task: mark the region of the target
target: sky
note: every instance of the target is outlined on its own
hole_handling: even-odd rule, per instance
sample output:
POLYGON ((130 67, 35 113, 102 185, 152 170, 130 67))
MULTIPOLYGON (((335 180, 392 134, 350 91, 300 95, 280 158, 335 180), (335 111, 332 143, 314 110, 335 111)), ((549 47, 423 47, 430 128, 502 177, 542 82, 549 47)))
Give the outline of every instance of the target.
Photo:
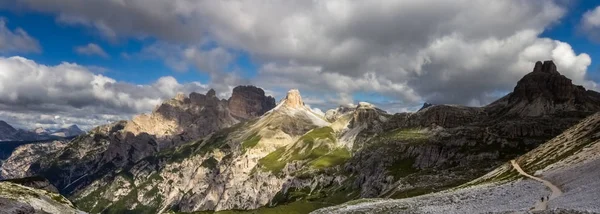
POLYGON ((417 110, 424 103, 483 106, 510 92, 520 78, 532 70, 536 61, 553 60, 562 74, 588 89, 599 90, 597 84, 600 80, 600 2, 576 0, 334 0, 283 1, 277 0, 54 0, 2 0, 0 4, 0 119, 20 128, 55 128, 76 124, 85 129, 151 111, 155 106, 179 93, 205 92, 211 88, 215 89, 219 97, 227 99, 236 85, 257 85, 280 101, 292 87, 300 90, 306 104, 323 111, 342 105, 350 105, 365 100, 391 113, 417 110))

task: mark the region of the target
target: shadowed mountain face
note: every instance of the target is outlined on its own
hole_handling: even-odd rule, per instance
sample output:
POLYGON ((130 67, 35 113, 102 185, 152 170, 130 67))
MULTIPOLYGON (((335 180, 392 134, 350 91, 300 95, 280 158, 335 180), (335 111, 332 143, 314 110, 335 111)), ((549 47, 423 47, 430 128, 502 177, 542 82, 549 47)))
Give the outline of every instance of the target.
POLYGON ((166 211, 183 211, 268 209, 273 206, 289 207, 310 210, 363 197, 408 197, 453 187, 480 176, 509 160, 527 152, 559 134, 593 112, 600 109, 597 93, 572 84, 569 79, 559 74, 552 62, 538 62, 532 72, 520 79, 512 93, 485 107, 469 107, 449 105, 428 105, 416 112, 391 115, 368 103, 361 102, 355 107, 342 107, 328 111, 325 116, 318 115, 305 106, 298 90, 290 90, 285 98, 276 107, 273 98, 265 96, 263 90, 250 86, 237 86, 229 100, 219 100, 212 89, 206 94, 179 95, 157 107, 151 114, 138 116, 131 121, 124 121, 99 127, 72 141, 68 146, 32 163, 27 175, 39 174, 46 177, 81 208, 93 212, 127 212, 159 213, 166 211))
POLYGON ((275 107, 275 99, 269 96, 265 96, 265 92, 261 89, 254 86, 239 86, 234 88, 231 96, 228 101, 228 106, 232 115, 237 118, 250 119, 258 117, 275 107))
POLYGON ((537 62, 532 72, 524 76, 517 84, 512 93, 491 104, 487 108, 494 114, 508 116, 539 116, 549 114, 574 113, 586 112, 587 114, 600 110, 600 93, 594 91, 586 90, 584 87, 572 84, 572 81, 558 72, 555 65, 551 60, 543 62, 537 62))

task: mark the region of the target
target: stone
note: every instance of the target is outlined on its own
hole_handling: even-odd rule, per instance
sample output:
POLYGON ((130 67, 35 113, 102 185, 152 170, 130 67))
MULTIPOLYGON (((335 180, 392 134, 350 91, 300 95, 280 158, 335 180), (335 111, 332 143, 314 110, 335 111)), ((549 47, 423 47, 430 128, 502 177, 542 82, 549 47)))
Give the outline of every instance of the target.
POLYGON ((270 96, 266 96, 264 91, 260 88, 253 86, 238 86, 233 89, 232 95, 228 101, 228 106, 232 115, 237 118, 248 119, 255 118, 267 112, 275 107, 275 99, 270 96))
POLYGON ((558 72, 555 64, 552 61, 536 62, 533 71, 526 75, 520 80, 519 80, 512 93, 487 106, 487 110, 493 114, 503 114, 509 116, 541 116, 547 114, 555 114, 569 112, 592 112, 599 111, 600 97, 597 93, 588 91, 582 86, 572 84, 571 80, 558 72))
POLYGON ((290 108, 297 108, 304 107, 304 104, 301 97, 299 90, 295 89, 292 89, 288 91, 285 99, 283 102, 284 102, 283 106, 290 108))

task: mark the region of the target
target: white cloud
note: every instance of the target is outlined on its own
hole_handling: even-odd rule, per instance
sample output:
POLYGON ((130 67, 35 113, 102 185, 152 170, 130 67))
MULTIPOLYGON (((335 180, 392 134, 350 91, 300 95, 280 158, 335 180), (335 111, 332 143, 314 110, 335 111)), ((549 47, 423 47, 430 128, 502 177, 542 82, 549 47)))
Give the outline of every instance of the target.
POLYGON ((101 74, 95 74, 87 68, 73 63, 64 63, 53 66, 42 65, 22 57, 14 57, 6 58, 0 57, 0 105, 1 117, 14 118, 15 123, 22 124, 33 124, 37 123, 51 125, 48 121, 52 121, 59 125, 66 122, 82 125, 86 128, 105 123, 109 120, 125 119, 130 117, 131 115, 150 111, 164 100, 175 96, 178 92, 189 93, 193 91, 203 92, 207 90, 207 86, 197 82, 185 83, 180 83, 174 78, 169 76, 158 79, 155 83, 148 85, 136 85, 117 81, 101 74), (58 116, 60 120, 49 120, 58 116), (50 115, 41 119, 40 115, 50 115))
POLYGON ((585 33, 589 36, 590 39, 595 41, 600 42, 600 6, 599 6, 594 9, 586 12, 583 16, 581 22, 581 27, 585 33))
POLYGON ((83 55, 93 56, 94 55, 99 56, 105 58, 109 58, 110 56, 105 52, 103 48, 98 45, 94 43, 89 43, 89 44, 81 46, 78 46, 74 49, 76 53, 83 55))
POLYGON ((29 35, 26 31, 20 28, 17 28, 12 31, 6 26, 7 22, 5 18, 0 17, 0 53, 6 52, 15 53, 27 53, 31 52, 36 53, 41 53, 41 48, 38 41, 34 38, 29 35))
MULTIPOLYGON (((225 71, 237 56, 228 50, 244 52, 257 62, 260 71, 250 82, 279 94, 290 88, 298 88, 311 94, 318 94, 329 102, 313 106, 324 109, 334 104, 348 104, 356 93, 376 93, 396 101, 389 105, 396 109, 413 109, 422 101, 478 105, 483 105, 512 89, 517 80, 532 69, 536 60, 555 60, 560 72, 587 87, 595 87, 595 83, 586 79, 586 71, 592 60, 587 54, 575 52, 568 43, 540 37, 540 33, 560 20, 566 12, 561 3, 551 0, 528 1, 522 0, 491 1, 487 0, 395 0, 267 1, 232 0, 228 1, 147 0, 113 1, 94 0, 86 1, 58 0, 50 2, 42 0, 13 0, 26 9, 54 14, 60 23, 85 26, 93 29, 110 40, 122 38, 154 38, 160 41, 143 49, 140 54, 159 58, 175 70, 186 71, 192 65, 209 74, 213 85, 226 89, 246 81, 234 72, 225 71), (207 44, 212 48, 200 48, 207 44)), ((589 23, 595 23, 595 18, 589 18, 589 23)))

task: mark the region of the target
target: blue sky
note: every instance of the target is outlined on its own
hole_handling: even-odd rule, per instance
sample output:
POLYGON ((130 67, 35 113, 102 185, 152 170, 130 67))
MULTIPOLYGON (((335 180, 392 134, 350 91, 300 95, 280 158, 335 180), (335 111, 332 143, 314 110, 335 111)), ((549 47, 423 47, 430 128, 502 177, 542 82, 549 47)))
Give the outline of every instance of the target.
POLYGON ((588 88, 597 90, 596 83, 600 81, 600 38, 600 8, 594 13, 600 2, 552 0, 528 1, 510 0, 491 3, 478 0, 457 2, 445 0, 406 1, 384 0, 377 3, 368 1, 274 2, 233 1, 221 2, 176 0, 172 1, 76 1, 11 0, 0 3, 0 15, 5 25, 0 33, 0 67, 5 75, 0 80, 6 87, 0 90, 0 118, 24 127, 39 126, 57 127, 74 123, 89 127, 119 119, 126 119, 137 113, 148 112, 157 104, 179 92, 204 91, 214 87, 222 98, 227 98, 233 87, 242 84, 255 84, 280 100, 289 88, 299 88, 309 105, 322 110, 363 101, 371 102, 390 112, 414 111, 424 102, 458 104, 476 106, 484 105, 509 92, 519 78, 529 72, 537 60, 554 60, 563 74, 588 88), (99 47, 102 51, 86 49, 87 45, 99 47))

